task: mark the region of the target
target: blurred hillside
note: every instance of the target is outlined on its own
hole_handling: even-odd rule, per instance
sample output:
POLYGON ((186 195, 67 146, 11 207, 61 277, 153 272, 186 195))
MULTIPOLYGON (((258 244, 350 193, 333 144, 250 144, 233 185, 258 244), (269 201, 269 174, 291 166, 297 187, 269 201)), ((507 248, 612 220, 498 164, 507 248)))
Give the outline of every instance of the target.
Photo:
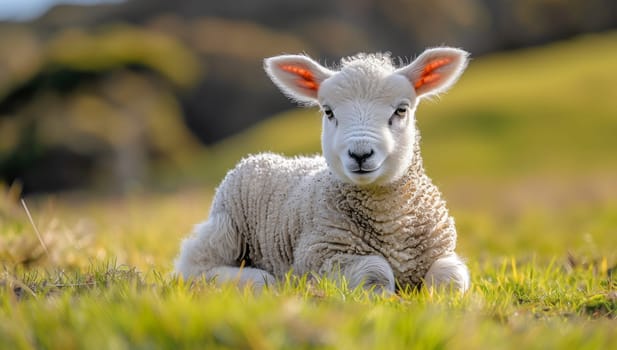
MULTIPOLYGON (((617 3, 612 0, 571 1, 557 0, 516 1, 467 0, 456 2, 439 0, 428 3, 419 0, 303 1, 266 0, 233 2, 134 0, 125 3, 93 6, 57 6, 42 17, 29 23, 0 23, 0 181, 22 181, 26 191, 46 191, 96 185, 103 187, 125 189, 144 183, 163 168, 183 168, 201 150, 200 143, 210 145, 292 106, 271 84, 261 69, 262 58, 277 54, 305 52, 330 65, 340 57, 362 51, 390 51, 394 55, 409 58, 426 47, 444 44, 462 47, 472 52, 475 57, 495 51, 509 50, 617 27, 617 3)), ((492 126, 491 116, 481 122, 492 126)), ((539 65, 548 65, 552 62, 534 62, 539 65)))

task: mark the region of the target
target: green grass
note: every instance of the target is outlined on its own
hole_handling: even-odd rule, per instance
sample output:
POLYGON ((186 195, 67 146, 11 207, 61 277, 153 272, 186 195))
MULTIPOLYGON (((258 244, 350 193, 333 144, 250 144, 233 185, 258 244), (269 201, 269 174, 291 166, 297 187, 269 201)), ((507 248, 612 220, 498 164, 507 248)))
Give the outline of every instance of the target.
POLYGON ((144 275, 129 267, 100 264, 79 273, 57 273, 37 275, 29 272, 4 273, 5 285, 0 290, 0 339, 6 348, 173 348, 179 347, 200 348, 355 348, 362 349, 385 348, 515 348, 520 346, 532 349, 561 348, 583 349, 610 348, 617 333, 614 323, 617 312, 616 282, 607 279, 607 272, 579 266, 567 271, 556 262, 540 269, 535 262, 516 264, 513 259, 498 265, 472 266, 474 273, 474 288, 465 296, 444 293, 410 292, 395 296, 372 296, 363 291, 340 288, 329 281, 308 282, 291 279, 258 295, 231 286, 217 287, 204 282, 188 285, 152 271, 144 275))
POLYGON ((186 172, 193 174, 187 181, 201 186, 163 194, 136 192, 119 198, 70 194, 27 198, 28 209, 46 247, 46 252, 19 201, 19 187, 0 189, 0 349, 52 348, 73 349, 229 348, 436 349, 613 349, 617 335, 617 176, 617 104, 617 75, 613 74, 617 57, 617 33, 608 33, 538 48, 474 59, 464 78, 441 102, 423 104, 417 113, 427 170, 445 194, 458 225, 460 253, 467 258, 472 274, 472 289, 463 296, 446 292, 410 291, 393 296, 377 296, 339 286, 328 280, 289 279, 259 294, 229 286, 215 286, 202 281, 191 284, 175 279, 170 273, 181 240, 195 223, 205 219, 215 184, 242 155, 267 150, 292 154, 319 152, 319 117, 312 111, 293 111, 273 118, 204 152, 186 172))

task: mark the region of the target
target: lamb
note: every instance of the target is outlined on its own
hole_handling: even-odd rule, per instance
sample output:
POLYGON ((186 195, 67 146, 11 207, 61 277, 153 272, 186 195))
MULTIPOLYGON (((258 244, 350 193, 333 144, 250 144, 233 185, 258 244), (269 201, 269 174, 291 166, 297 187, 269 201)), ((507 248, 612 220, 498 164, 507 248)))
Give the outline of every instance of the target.
POLYGON ((463 292, 470 287, 468 268, 455 252, 457 234, 454 222, 439 191, 425 173, 420 152, 420 138, 414 115, 419 101, 446 91, 456 82, 467 65, 468 53, 460 49, 442 47, 428 49, 408 65, 396 69, 389 54, 361 54, 343 59, 338 69, 328 69, 305 55, 283 55, 265 59, 264 66, 268 75, 284 94, 301 104, 320 106, 323 116, 321 137, 323 156, 287 158, 268 153, 247 157, 227 174, 216 192, 208 219, 195 227, 193 235, 183 241, 174 271, 185 278, 203 277, 221 282, 230 281, 260 288, 273 283, 289 272, 298 275, 321 276, 346 281, 350 287, 361 286, 378 291, 393 292, 401 288, 416 288, 424 285, 430 288, 448 287, 463 292))

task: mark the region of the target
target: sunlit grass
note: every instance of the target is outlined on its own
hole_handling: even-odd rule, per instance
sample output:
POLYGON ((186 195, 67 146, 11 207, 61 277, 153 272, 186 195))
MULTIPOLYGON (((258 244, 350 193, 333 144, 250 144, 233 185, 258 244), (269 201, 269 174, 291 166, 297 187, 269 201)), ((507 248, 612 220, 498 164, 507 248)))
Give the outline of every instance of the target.
MULTIPOLYGON (((26 202, 36 225, 49 249, 48 254, 44 251, 28 218, 21 204, 14 198, 7 196, 0 201, 0 262, 11 265, 76 267, 81 268, 95 262, 105 261, 112 259, 120 264, 127 264, 145 270, 155 267, 163 271, 171 270, 173 257, 177 252, 180 238, 186 235, 192 230, 192 226, 207 216, 211 194, 210 188, 202 190, 187 190, 172 194, 134 194, 123 197, 98 197, 94 200, 83 195, 63 196, 61 200, 55 196, 48 196, 26 202)), ((6 195, 0 191, 0 196, 6 195)))
POLYGON ((0 339, 7 348, 170 348, 179 347, 202 348, 220 347, 264 349, 275 348, 355 348, 364 349, 385 348, 518 348, 544 349, 548 347, 577 349, 609 347, 616 333, 614 322, 617 312, 616 282, 608 278, 608 273, 580 266, 568 269, 556 261, 542 268, 534 262, 518 264, 513 257, 496 264, 470 265, 474 274, 472 290, 463 296, 446 292, 410 291, 397 296, 373 295, 360 289, 349 290, 328 280, 314 281, 291 279, 258 294, 229 285, 218 287, 201 281, 191 284, 152 272, 142 273, 127 267, 99 263, 79 273, 62 273, 36 274, 31 271, 3 272, 0 290, 0 339))

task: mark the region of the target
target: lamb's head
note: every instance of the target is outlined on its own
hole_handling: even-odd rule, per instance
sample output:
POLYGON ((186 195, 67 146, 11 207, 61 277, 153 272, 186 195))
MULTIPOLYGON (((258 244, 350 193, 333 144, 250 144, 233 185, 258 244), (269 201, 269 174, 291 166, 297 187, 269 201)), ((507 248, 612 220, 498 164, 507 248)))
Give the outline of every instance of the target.
POLYGON ((272 81, 289 97, 303 104, 310 105, 319 104, 323 113, 322 150, 330 169, 343 181, 359 185, 382 185, 398 180, 413 162, 416 133, 414 114, 419 100, 445 91, 456 82, 466 66, 468 54, 464 51, 452 48, 435 48, 427 50, 410 64, 400 68, 394 67, 389 55, 380 54, 368 55, 362 54, 342 60, 341 69, 331 70, 304 55, 284 55, 265 59, 265 68, 272 81))

